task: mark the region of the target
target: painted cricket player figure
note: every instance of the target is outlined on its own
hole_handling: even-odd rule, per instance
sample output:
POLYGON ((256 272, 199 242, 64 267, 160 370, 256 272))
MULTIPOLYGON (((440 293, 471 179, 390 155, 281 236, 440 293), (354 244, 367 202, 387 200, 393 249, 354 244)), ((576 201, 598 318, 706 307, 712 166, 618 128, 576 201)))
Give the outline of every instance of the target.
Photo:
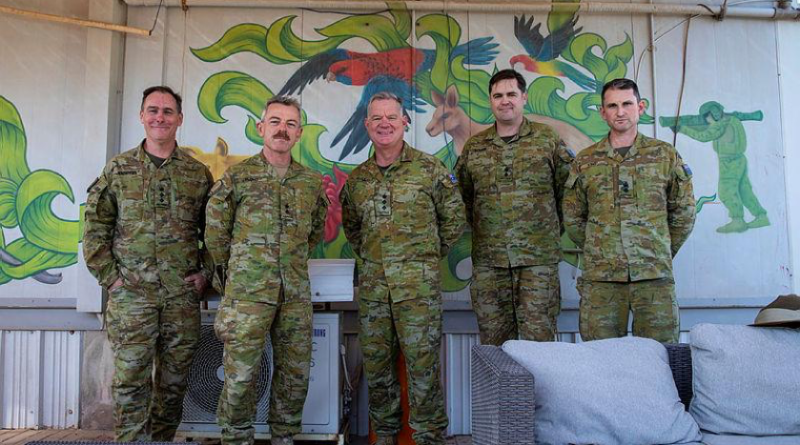
POLYGON ((560 309, 560 286, 557 267, 560 260, 561 205, 565 184, 574 155, 551 127, 530 121, 523 116, 523 109, 527 101, 524 78, 514 70, 506 69, 496 73, 489 81, 490 98, 495 125, 469 139, 457 163, 456 172, 472 232, 473 279, 470 288, 473 309, 477 316, 482 344, 501 345, 505 340, 518 339, 542 341, 554 341, 557 331, 556 322, 560 309))
POLYGON ((601 114, 611 129, 606 138, 582 151, 573 163, 564 200, 564 222, 567 233, 583 251, 583 275, 577 280, 580 297, 580 332, 583 340, 627 336, 629 313, 633 313, 633 334, 666 342, 678 342, 680 320, 673 276, 672 259, 690 235, 695 219, 695 200, 693 194, 690 168, 671 145, 638 133, 637 124, 646 107, 635 83, 627 79, 616 79, 603 86, 601 114))
POLYGON ((144 91, 140 114, 146 137, 140 145, 113 158, 90 188, 85 209, 84 254, 89 270, 108 291, 108 302, 105 315, 108 335, 114 355, 114 375, 112 389, 114 404, 115 440, 120 441, 171 441, 181 420, 186 381, 200 336, 200 299, 211 273, 203 265, 199 245, 202 237, 205 202, 213 180, 209 170, 176 144, 175 135, 183 120, 180 96, 167 87, 157 86, 144 91))
POLYGON ((343 227, 354 252, 359 256, 359 338, 363 353, 369 392, 369 416, 380 445, 394 445, 401 425, 400 387, 396 369, 396 360, 400 351, 405 356, 409 386, 410 425, 415 431, 413 438, 417 445, 442 445, 448 421, 444 408, 444 396, 439 379, 442 320, 439 262, 461 235, 464 223, 464 208, 455 183, 455 179, 441 162, 432 156, 416 150, 402 140, 408 122, 399 99, 391 93, 381 92, 370 98, 365 126, 375 149, 375 154, 354 170, 346 182, 342 195, 343 227))
POLYGON ((268 333, 271 338, 274 362, 271 390, 269 421, 272 445, 293 445, 293 436, 301 432, 302 412, 308 389, 312 341, 312 306, 307 264, 310 253, 322 237, 328 202, 324 190, 321 175, 292 160, 291 150, 302 134, 300 104, 294 99, 278 96, 267 101, 258 130, 263 139, 263 149, 257 154, 229 168, 212 190, 207 207, 206 243, 215 266, 215 281, 223 290, 223 297, 215 323, 215 331, 224 344, 223 362, 225 377, 217 414, 224 445, 250 445, 254 443, 254 421, 257 403, 255 386, 268 333))

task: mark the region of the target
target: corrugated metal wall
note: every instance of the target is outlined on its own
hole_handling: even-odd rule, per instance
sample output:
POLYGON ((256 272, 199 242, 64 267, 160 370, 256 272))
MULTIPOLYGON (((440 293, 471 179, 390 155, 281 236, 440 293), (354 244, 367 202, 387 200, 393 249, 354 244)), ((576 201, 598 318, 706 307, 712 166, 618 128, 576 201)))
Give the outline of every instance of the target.
POLYGON ((444 339, 445 349, 444 381, 446 396, 446 409, 450 421, 448 431, 449 435, 464 435, 471 434, 471 388, 470 384, 471 368, 470 352, 472 347, 479 343, 478 334, 446 334, 444 339))
POLYGON ((80 383, 81 334, 77 331, 0 331, 0 394, 2 401, 0 408, 1 428, 69 428, 78 426, 80 383))

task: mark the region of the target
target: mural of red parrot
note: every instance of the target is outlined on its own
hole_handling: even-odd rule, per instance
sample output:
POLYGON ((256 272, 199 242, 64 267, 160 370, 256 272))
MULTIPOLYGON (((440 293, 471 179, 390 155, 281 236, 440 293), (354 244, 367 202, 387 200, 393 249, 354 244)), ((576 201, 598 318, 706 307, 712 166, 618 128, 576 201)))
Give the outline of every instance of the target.
POLYGON ((556 60, 572 39, 582 28, 575 28, 578 16, 566 21, 557 28, 551 31, 550 35, 544 38, 539 30, 542 23, 533 24, 534 19, 533 15, 527 21, 524 15, 520 17, 514 16, 514 34, 528 54, 512 56, 509 63, 513 67, 519 63, 523 64, 526 71, 557 77, 566 77, 585 90, 592 91, 597 91, 597 82, 568 63, 556 60))
MULTIPOLYGON (((372 53, 363 53, 337 48, 312 57, 292 75, 278 94, 299 94, 314 81, 323 78, 350 86, 364 86, 362 94, 355 111, 332 141, 332 145, 336 145, 349 135, 340 154, 339 161, 353 153, 358 153, 370 143, 363 123, 366 116, 369 98, 374 94, 381 91, 391 92, 403 100, 404 112, 407 116, 411 110, 424 114, 423 102, 416 93, 414 83, 414 75, 430 70, 433 66, 436 54, 435 50, 407 47, 372 53)), ((489 65, 498 53, 496 43, 492 43, 492 37, 477 38, 455 47, 450 55, 450 61, 461 55, 465 56, 463 63, 474 65, 489 65)))

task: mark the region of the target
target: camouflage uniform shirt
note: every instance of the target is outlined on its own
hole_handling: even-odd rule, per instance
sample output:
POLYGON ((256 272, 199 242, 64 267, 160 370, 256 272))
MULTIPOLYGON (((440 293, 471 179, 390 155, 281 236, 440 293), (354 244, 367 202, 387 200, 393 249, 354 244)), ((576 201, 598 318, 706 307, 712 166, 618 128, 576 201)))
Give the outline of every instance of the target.
POLYGON ((213 187, 207 207, 206 244, 216 269, 215 282, 222 283, 225 296, 233 299, 275 304, 279 302, 279 293, 282 283, 287 289, 286 298, 310 298, 307 263, 310 253, 322 237, 328 202, 323 188, 321 175, 292 160, 284 177, 280 179, 276 169, 259 153, 229 168, 224 175, 213 187))
POLYGON ((469 222, 473 232, 472 258, 476 265, 495 267, 510 267, 554 264, 560 260, 561 208, 564 187, 574 155, 565 145, 556 132, 547 126, 524 119, 517 138, 507 143, 498 135, 494 126, 472 137, 466 144, 456 166, 456 171, 469 222))
POLYGON ((691 172, 674 147, 667 143, 638 134, 633 145, 624 157, 615 150, 606 138, 582 151, 578 156, 571 170, 564 202, 564 222, 567 233, 583 251, 583 276, 586 280, 623 282, 672 277, 672 258, 691 233, 695 218, 695 202, 692 189, 691 172))
POLYGON ((83 241, 84 256, 89 269, 103 287, 109 288, 120 276, 131 285, 165 286, 170 293, 184 293, 194 285, 183 281, 190 274, 206 270, 202 264, 200 251, 206 196, 213 181, 209 170, 178 146, 159 168, 149 158, 142 145, 115 157, 107 164, 99 178, 90 186, 85 209, 85 227, 83 241))
POLYGON ((392 301, 400 301, 415 298, 414 286, 407 282, 429 274, 424 271, 426 267, 438 267, 439 260, 448 253, 449 249, 462 234, 464 213, 462 202, 455 184, 455 178, 438 159, 404 144, 400 157, 383 174, 373 156, 353 170, 344 187, 342 197, 344 231, 355 253, 365 262, 378 267, 382 266, 392 293, 392 301))

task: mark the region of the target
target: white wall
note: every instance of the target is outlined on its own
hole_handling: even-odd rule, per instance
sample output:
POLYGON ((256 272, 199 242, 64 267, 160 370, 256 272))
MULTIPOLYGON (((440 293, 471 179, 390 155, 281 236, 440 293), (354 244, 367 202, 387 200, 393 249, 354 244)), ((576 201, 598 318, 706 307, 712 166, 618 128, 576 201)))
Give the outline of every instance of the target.
MULTIPOLYGON (((24 208, 30 212, 16 217, 44 227, 44 232, 59 240, 55 244, 42 241, 27 225, 7 224, 2 228, 4 240, 3 249, 25 260, 24 276, 16 276, 0 286, 0 307, 29 308, 41 307, 76 308, 80 311, 100 312, 100 289, 83 264, 80 254, 80 205, 85 201, 87 187, 99 173, 106 161, 108 152, 116 149, 119 124, 118 112, 123 38, 120 34, 71 25, 34 20, 14 15, 2 14, 0 18, 0 38, 4 43, 0 49, 4 69, 0 70, 0 95, 7 101, 5 119, 18 118, 25 132, 15 134, 23 139, 1 141, 5 162, 25 162, 31 174, 24 184, 14 185, 25 194, 55 192, 57 197, 41 211, 61 220, 48 226, 46 218, 32 216, 33 205, 24 208), (28 276, 40 271, 49 275, 49 284, 28 276), (28 248, 13 253, 15 243, 28 243, 28 248), (46 264, 44 270, 36 265, 42 262, 46 264), (60 186, 52 181, 62 181, 60 186)), ((1 1, 2 5, 52 14, 114 22, 125 22, 125 6, 119 1, 86 0, 82 1, 1 1)), ((20 210, 22 192, 6 201, 20 210)), ((10 206, 1 210, 6 216, 10 206)), ((4 317, 4 323, 15 317, 4 317)))

